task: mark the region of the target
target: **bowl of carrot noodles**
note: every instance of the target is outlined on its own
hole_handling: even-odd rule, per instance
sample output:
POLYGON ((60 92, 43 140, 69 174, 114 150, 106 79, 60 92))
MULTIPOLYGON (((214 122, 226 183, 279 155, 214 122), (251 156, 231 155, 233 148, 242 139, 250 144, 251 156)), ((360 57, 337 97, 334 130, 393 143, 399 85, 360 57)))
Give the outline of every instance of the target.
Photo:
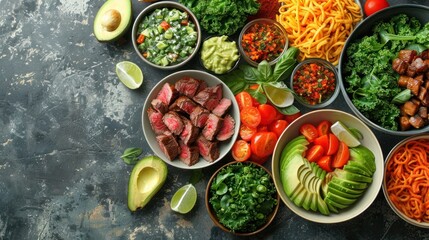
POLYGON ((398 143, 390 152, 386 158, 384 179, 382 187, 386 200, 392 209, 400 218, 413 225, 424 228, 429 228, 429 134, 422 134, 406 138, 398 143))

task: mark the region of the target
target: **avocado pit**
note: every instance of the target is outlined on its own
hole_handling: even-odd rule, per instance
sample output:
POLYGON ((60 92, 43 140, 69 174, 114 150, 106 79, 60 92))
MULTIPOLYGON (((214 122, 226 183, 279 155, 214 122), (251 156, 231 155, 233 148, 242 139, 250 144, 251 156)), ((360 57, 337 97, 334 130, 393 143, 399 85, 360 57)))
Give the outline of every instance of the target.
POLYGON ((101 21, 101 25, 109 32, 111 32, 117 29, 121 22, 121 16, 120 12, 115 9, 112 9, 108 10, 104 13, 101 21))

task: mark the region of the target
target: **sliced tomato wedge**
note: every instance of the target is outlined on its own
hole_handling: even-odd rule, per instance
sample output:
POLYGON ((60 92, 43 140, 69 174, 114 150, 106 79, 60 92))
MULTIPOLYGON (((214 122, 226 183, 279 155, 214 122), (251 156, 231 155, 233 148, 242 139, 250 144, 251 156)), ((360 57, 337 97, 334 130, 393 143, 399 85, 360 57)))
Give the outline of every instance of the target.
POLYGON ((257 128, 250 127, 246 125, 242 124, 241 124, 239 132, 239 134, 242 140, 249 142, 257 131, 257 128))
POLYGON ((251 127, 255 128, 260 124, 261 120, 261 116, 259 112, 258 108, 254 107, 244 107, 240 112, 240 116, 241 122, 249 127, 251 127))
POLYGON ((268 125, 272 123, 275 119, 277 113, 276 109, 272 106, 268 104, 260 104, 258 107, 258 109, 261 115, 261 125, 268 125))
POLYGON ((168 22, 164 21, 163 20, 160 24, 160 25, 165 31, 169 29, 170 28, 170 24, 168 22))
POLYGON ((269 156, 273 153, 276 143, 278 139, 275 133, 271 132, 259 132, 254 135, 254 136, 251 141, 251 147, 252 153, 259 157, 263 158, 269 156))
POLYGON ((347 145, 344 142, 340 141, 338 150, 332 163, 332 167, 337 168, 341 168, 348 162, 350 155, 349 149, 347 145))
POLYGON ((324 155, 326 156, 322 156, 317 162, 318 165, 324 170, 328 172, 332 172, 333 171, 332 164, 332 156, 324 155))
POLYGON ((320 136, 328 134, 330 131, 330 127, 332 124, 327 120, 323 120, 323 121, 319 123, 317 127, 318 135, 320 136))
POLYGON ((234 144, 232 148, 232 155, 235 160, 241 162, 243 162, 249 159, 251 155, 251 151, 250 144, 247 142, 243 140, 237 140, 234 144))
POLYGON ((314 144, 321 145, 325 151, 326 152, 328 150, 329 146, 329 137, 326 133, 325 135, 322 135, 318 137, 314 140, 314 144))
POLYGON ((248 92, 243 91, 243 92, 238 93, 235 97, 238 104, 239 110, 241 110, 245 108, 246 107, 251 107, 253 106, 253 102, 252 97, 248 92))
POLYGON ((276 120, 272 123, 269 126, 269 131, 273 132, 277 135, 278 139, 280 136, 284 131, 289 124, 288 123, 286 120, 283 120, 279 119, 281 120, 276 120))
POLYGON ((317 130, 315 126, 311 124, 307 123, 304 123, 300 128, 300 133, 306 137, 306 138, 309 142, 313 142, 318 136, 317 130))
POLYGON ((324 154, 324 150, 322 146, 320 145, 313 145, 306 153, 306 157, 308 161, 313 162, 317 162, 324 154))
POLYGON ((326 151, 326 155, 335 155, 333 154, 337 153, 339 146, 339 141, 337 137, 334 134, 330 133, 328 135, 329 139, 329 143, 328 147, 326 151))

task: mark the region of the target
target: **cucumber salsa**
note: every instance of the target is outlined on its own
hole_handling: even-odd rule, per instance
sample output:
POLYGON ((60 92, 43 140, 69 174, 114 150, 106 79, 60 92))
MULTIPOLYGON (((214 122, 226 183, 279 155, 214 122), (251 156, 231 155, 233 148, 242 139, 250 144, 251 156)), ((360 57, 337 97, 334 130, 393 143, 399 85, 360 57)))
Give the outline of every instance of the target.
POLYGON ((186 59, 192 54, 197 44, 197 31, 194 23, 189 20, 188 13, 177 9, 162 8, 154 10, 151 14, 145 17, 139 25, 137 32, 138 38, 136 39, 139 50, 146 59, 157 65, 163 66, 174 65, 184 61, 186 59))

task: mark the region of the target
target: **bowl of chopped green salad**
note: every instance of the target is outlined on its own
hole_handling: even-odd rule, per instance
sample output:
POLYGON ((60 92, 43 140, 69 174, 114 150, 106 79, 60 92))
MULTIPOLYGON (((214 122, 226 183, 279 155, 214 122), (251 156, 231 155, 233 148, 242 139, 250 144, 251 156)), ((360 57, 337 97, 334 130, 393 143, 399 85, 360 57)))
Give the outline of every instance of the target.
POLYGON ((170 1, 163 1, 154 3, 143 9, 136 19, 133 25, 132 32, 133 45, 135 50, 141 59, 149 65, 164 70, 176 69, 184 65, 192 59, 197 53, 201 43, 201 29, 198 21, 194 14, 187 8, 183 5, 179 3, 170 1))
POLYGON ((278 211, 280 198, 276 190, 271 174, 268 169, 259 164, 251 162, 229 162, 217 170, 210 179, 207 186, 206 191, 205 203, 210 217, 216 226, 227 232, 240 236, 249 236, 254 235, 262 231, 269 226, 275 217, 278 211))
POLYGON ((390 7, 373 14, 358 25, 346 42, 341 55, 338 69, 339 73, 341 90, 347 104, 358 117, 371 127, 386 134, 402 136, 409 136, 429 131, 429 117, 428 113, 429 103, 429 6, 410 4, 403 4, 390 7))

